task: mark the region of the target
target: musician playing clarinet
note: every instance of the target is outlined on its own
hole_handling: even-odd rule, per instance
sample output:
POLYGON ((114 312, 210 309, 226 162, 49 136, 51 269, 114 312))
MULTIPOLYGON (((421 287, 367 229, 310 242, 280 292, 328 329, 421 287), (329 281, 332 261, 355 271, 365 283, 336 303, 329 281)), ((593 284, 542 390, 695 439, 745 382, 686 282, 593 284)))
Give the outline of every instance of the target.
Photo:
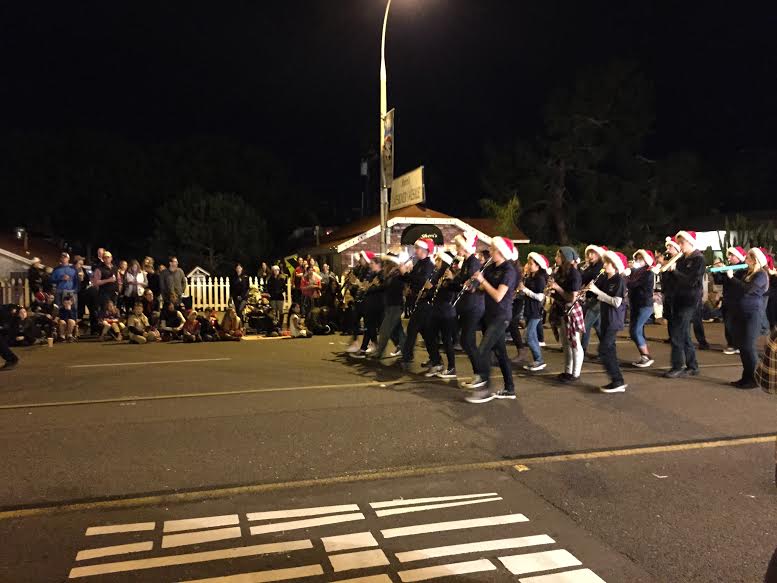
POLYGON ((417 301, 422 293, 427 289, 431 289, 432 285, 430 280, 434 270, 434 265, 430 257, 434 252, 434 242, 428 238, 421 238, 414 243, 415 255, 417 260, 410 273, 403 277, 410 288, 410 294, 407 299, 410 306, 415 306, 408 323, 406 339, 403 348, 403 353, 400 365, 403 369, 407 370, 414 359, 414 351, 419 333, 426 339, 428 322, 431 306, 428 302, 417 301))
MULTIPOLYGON (((586 263, 585 268, 581 269, 581 282, 583 287, 587 286, 592 283, 601 284, 606 280, 606 276, 602 273, 604 256, 608 247, 592 244, 587 246, 585 253, 586 263)), ((580 340, 584 355, 587 354, 589 344, 592 330, 596 330, 597 337, 601 337, 600 330, 600 307, 596 295, 587 291, 583 308, 585 319, 585 329, 580 340)))
POLYGON ((683 256, 668 269, 672 273, 671 317, 669 324, 669 333, 671 345, 671 369, 663 376, 667 378, 678 378, 698 375, 699 371, 695 348, 691 339, 690 327, 696 310, 701 300, 703 291, 703 279, 706 268, 703 254, 696 247, 696 233, 692 231, 678 231, 675 239, 683 256))
MULTIPOLYGON (((472 289, 465 291, 456 305, 456 309, 460 334, 460 345, 468 357, 474 371, 476 364, 477 343, 476 334, 480 328, 485 308, 483 292, 479 289, 472 289)), ((454 239, 460 260, 460 269, 454 278, 450 290, 460 293, 469 280, 481 269, 481 264, 475 253, 477 244, 477 237, 474 233, 458 234, 454 239)))

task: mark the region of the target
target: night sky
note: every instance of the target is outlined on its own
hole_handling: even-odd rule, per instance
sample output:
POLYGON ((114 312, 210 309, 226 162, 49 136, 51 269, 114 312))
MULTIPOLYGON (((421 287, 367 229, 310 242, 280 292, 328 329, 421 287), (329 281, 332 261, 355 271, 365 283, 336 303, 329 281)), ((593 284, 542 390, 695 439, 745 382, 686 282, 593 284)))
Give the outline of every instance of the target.
MULTIPOLYGON (((114 2, 3 3, 0 97, 4 106, 0 129, 53 132, 87 128, 147 144, 202 135, 225 136, 265 148, 289 165, 294 181, 326 201, 358 206, 360 157, 377 141, 379 36, 384 0, 283 1, 277 2, 146 3, 114 2)), ((717 2, 458 0, 394 0, 388 34, 389 105, 397 108, 397 172, 426 164, 430 207, 465 214, 476 210, 485 144, 506 144, 518 136, 532 138, 542 126, 542 107, 553 89, 572 85, 580 67, 603 65, 616 58, 634 59, 656 86, 657 121, 648 156, 686 149, 698 151, 713 162, 741 149, 772 147, 777 130, 777 34, 774 3, 717 2)))

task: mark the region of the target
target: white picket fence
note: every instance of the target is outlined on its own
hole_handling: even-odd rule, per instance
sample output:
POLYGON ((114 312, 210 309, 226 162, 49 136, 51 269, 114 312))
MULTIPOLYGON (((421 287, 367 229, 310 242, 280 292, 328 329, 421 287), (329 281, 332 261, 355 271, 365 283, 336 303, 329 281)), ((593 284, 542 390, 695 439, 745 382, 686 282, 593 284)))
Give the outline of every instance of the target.
MULTIPOLYGON (((189 279, 189 286, 185 297, 192 297, 192 307, 197 310, 208 308, 213 308, 219 311, 224 311, 230 306, 230 285, 228 277, 195 277, 189 279)), ((291 293, 291 280, 287 278, 287 290, 284 308, 288 309, 290 303, 291 293)), ((261 287, 261 283, 258 277, 249 277, 249 285, 261 287)))
POLYGON ((31 298, 29 283, 28 278, 8 278, 6 279, 0 279, 0 304, 17 304, 29 307, 31 298))

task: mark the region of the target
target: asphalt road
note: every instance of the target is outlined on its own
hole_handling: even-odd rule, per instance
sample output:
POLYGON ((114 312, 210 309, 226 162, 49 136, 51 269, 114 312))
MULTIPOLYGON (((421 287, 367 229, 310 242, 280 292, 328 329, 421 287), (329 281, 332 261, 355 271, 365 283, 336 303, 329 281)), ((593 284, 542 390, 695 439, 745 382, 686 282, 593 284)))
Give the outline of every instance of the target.
MULTIPOLYGON (((20 351, 22 366, 0 377, 0 410, 4 463, 0 473, 0 582, 96 581, 179 581, 212 578, 223 582, 279 580, 335 581, 357 578, 370 582, 418 580, 528 581, 532 583, 760 581, 777 543, 777 510, 774 480, 775 400, 759 391, 737 391, 726 384, 739 377, 738 358, 711 351, 700 353, 702 376, 669 382, 659 376, 668 362, 668 346, 654 341, 655 369, 625 371, 630 390, 624 395, 600 395, 594 387, 607 381, 599 365, 586 363, 582 384, 562 387, 553 381, 562 356, 551 347, 547 372, 533 376, 517 374, 518 401, 468 405, 456 384, 400 373, 389 361, 375 366, 349 361, 341 354, 347 338, 332 336, 303 340, 258 340, 224 344, 135 346, 86 342, 20 351), (474 496, 405 504, 398 512, 382 517, 372 501, 474 496), (346 552, 332 549, 331 537, 356 533, 375 540, 346 552), (141 523, 146 530, 85 536, 89 527, 141 523), (429 524, 429 531, 390 537, 383 531, 429 524), (176 520, 226 516, 176 531, 176 520), (323 518, 335 521, 262 527, 269 523, 323 518), (406 553, 435 547, 448 549, 416 560, 406 553), (251 520, 251 513, 273 511, 266 519, 251 520)), ((627 341, 617 345, 623 363, 637 356, 627 341)), ((461 377, 469 373, 464 356, 457 361, 461 377)), ((721 330, 709 326, 711 341, 719 340, 721 330)), ((649 327, 650 336, 661 337, 660 327, 649 327)))

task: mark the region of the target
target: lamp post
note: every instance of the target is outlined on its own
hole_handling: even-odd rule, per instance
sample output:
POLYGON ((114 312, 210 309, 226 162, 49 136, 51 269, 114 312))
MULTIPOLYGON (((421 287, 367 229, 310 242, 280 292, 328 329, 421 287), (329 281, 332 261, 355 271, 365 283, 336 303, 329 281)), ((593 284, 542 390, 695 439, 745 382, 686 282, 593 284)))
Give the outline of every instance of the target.
POLYGON ((381 190, 380 197, 380 248, 382 254, 386 253, 389 243, 389 234, 387 226, 388 216, 388 185, 385 178, 383 156, 383 146, 385 127, 385 118, 387 114, 387 74, 385 60, 385 50, 387 21, 392 0, 388 0, 385 11, 382 30, 381 43, 380 88, 380 137, 379 141, 380 173, 381 190))

